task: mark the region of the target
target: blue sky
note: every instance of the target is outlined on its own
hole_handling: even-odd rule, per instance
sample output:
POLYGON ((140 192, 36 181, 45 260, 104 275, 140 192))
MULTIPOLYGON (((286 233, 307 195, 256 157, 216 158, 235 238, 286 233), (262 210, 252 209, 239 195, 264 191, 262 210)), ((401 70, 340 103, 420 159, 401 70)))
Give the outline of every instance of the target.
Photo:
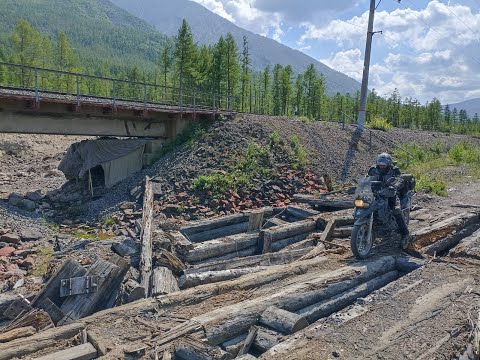
MULTIPOLYGON (((424 103, 435 97, 445 104, 480 97, 480 0, 460 0, 456 1, 440 0, 400 0, 381 0, 376 12, 374 30, 384 32, 374 36, 369 87, 374 88, 382 95, 390 95, 396 87, 403 97, 414 97, 424 103)), ((267 36, 293 48, 298 49, 357 80, 361 79, 368 16, 369 0, 194 0, 212 11, 242 27, 259 34, 267 36)))

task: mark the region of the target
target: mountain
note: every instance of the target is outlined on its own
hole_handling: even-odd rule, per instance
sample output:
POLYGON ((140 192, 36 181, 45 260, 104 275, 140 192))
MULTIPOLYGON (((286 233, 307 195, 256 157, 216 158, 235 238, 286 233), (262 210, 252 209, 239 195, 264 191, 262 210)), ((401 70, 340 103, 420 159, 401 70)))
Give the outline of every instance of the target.
POLYGON ((240 49, 242 48, 244 34, 248 37, 249 47, 252 58, 252 66, 258 70, 263 69, 267 65, 274 65, 278 63, 284 66, 291 65, 297 73, 302 72, 312 63, 316 65, 317 70, 325 76, 328 95, 333 95, 337 92, 354 94, 360 88, 360 84, 352 78, 330 68, 324 64, 297 50, 292 49, 273 40, 253 33, 237 26, 225 19, 211 12, 202 6, 194 2, 186 0, 111 0, 112 2, 153 25, 161 32, 171 36, 176 36, 183 19, 187 21, 191 27, 196 41, 200 44, 212 44, 218 41, 219 37, 230 32, 235 38, 240 49))
POLYGON ((82 57, 83 62, 96 62, 100 59, 107 59, 117 65, 131 67, 135 65, 141 67, 145 65, 153 65, 157 58, 159 51, 166 41, 170 41, 167 36, 161 33, 145 21, 138 18, 107 0, 1 0, 0 23, 0 48, 7 48, 6 52, 8 55, 8 38, 19 19, 25 19, 41 32, 49 34, 51 38, 56 38, 61 31, 65 31, 72 45, 82 57))
POLYGON ((480 117, 480 98, 474 98, 476 99, 472 99, 458 103, 453 104, 449 104, 450 110, 452 110, 455 108, 459 111, 463 109, 466 110, 470 118, 473 118, 477 113, 480 117))

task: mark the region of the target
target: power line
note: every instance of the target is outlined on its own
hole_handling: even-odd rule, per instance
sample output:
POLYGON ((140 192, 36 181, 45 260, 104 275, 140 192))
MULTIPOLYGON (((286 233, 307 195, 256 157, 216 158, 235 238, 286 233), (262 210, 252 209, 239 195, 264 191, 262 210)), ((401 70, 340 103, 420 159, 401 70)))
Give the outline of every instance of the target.
POLYGON ((468 25, 455 13, 451 9, 448 5, 443 3, 442 0, 437 0, 441 3, 446 6, 447 9, 462 23, 473 33, 475 33, 479 38, 480 40, 480 36, 478 32, 473 30, 469 25, 468 25))
MULTIPOLYGON (((419 20, 425 24, 430 30, 434 32, 440 36, 441 37, 436 39, 439 40, 445 40, 455 47, 456 48, 463 52, 465 52, 463 49, 459 48, 460 47, 449 40, 451 39, 449 39, 438 31, 436 30, 409 8, 405 6, 405 5, 401 3, 401 0, 393 0, 400 4, 403 8, 407 10, 411 13, 419 20)), ((467 54, 466 55, 479 64, 480 64, 480 61, 471 56, 467 54)), ((410 0, 406 0, 412 5, 413 7, 413 5, 410 0)))

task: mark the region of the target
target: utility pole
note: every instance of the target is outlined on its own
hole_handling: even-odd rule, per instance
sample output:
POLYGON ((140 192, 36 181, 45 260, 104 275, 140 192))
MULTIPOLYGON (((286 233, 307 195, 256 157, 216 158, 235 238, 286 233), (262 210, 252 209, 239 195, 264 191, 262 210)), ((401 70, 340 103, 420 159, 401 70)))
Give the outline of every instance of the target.
POLYGON ((358 115, 357 120, 357 125, 361 133, 365 124, 366 112, 366 106, 368 90, 368 86, 369 70, 371 53, 372 39, 374 34, 373 29, 374 20, 374 16, 376 8, 376 0, 370 0, 370 7, 367 36, 365 52, 363 74, 361 88, 360 99, 360 103, 358 115))

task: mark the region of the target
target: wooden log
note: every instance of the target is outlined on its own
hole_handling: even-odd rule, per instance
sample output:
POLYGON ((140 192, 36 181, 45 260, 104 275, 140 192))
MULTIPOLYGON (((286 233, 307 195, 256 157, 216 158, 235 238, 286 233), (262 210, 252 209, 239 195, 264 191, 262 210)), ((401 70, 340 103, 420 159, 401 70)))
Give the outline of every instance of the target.
POLYGON ((226 260, 239 258, 248 257, 257 253, 257 247, 255 246, 256 247, 252 247, 242 250, 236 251, 216 257, 212 258, 208 258, 201 261, 190 263, 193 265, 199 264, 205 262, 213 262, 224 261, 226 260))
POLYGON ((17 339, 27 337, 33 335, 37 332, 35 328, 32 326, 25 326, 27 327, 22 327, 11 330, 0 334, 0 343, 4 343, 17 339))
POLYGON ((175 248, 179 253, 183 253, 194 248, 194 244, 185 237, 181 232, 177 231, 172 231, 174 232, 166 232, 166 236, 170 239, 175 248))
MULTIPOLYGON (((230 236, 239 234, 247 232, 249 223, 246 221, 241 223, 231 225, 211 230, 193 234, 187 236, 188 240, 194 243, 201 243, 210 240, 230 236)), ((248 216, 246 219, 248 220, 248 216)))
POLYGON ((194 245, 194 248, 188 251, 185 255, 185 260, 188 262, 195 262, 224 255, 230 253, 246 249, 257 245, 259 237, 259 233, 249 233, 245 234, 240 234, 208 241, 194 245))
POLYGON ((89 315, 95 312, 103 309, 107 307, 111 304, 113 296, 119 288, 124 276, 128 270, 128 265, 121 267, 104 260, 99 260, 88 269, 86 276, 97 276, 97 288, 96 292, 68 297, 62 305, 61 310, 66 314, 60 323, 64 324, 89 315))
POLYGON ((240 350, 243 346, 244 342, 247 337, 248 333, 244 333, 240 335, 221 344, 221 347, 226 351, 233 355, 236 359, 240 350))
POLYGON ((23 299, 20 298, 13 301, 10 305, 3 313, 3 317, 12 320, 19 318, 22 314, 25 314, 32 310, 32 308, 28 302, 23 299))
POLYGON ((271 252, 277 252, 290 245, 297 243, 306 239, 309 235, 309 233, 303 233, 305 234, 301 234, 291 237, 277 241, 271 244, 271 252))
POLYGON ((228 215, 212 219, 196 221, 188 223, 188 225, 181 227, 180 230, 182 233, 189 237, 194 234, 204 232, 237 224, 249 221, 249 213, 240 213, 238 214, 228 215))
POLYGON ((301 208, 296 206, 290 205, 288 205, 286 210, 287 214, 301 220, 303 220, 310 217, 315 216, 319 214, 319 212, 311 209, 301 208))
POLYGON ((97 351, 91 343, 87 343, 69 348, 67 349, 50 354, 37 358, 35 360, 89 360, 97 358, 97 351))
POLYGON ((263 312, 260 318, 260 323, 269 327, 277 331, 288 335, 296 332, 304 328, 309 325, 305 317, 282 309, 280 309, 274 306, 270 306, 263 312))
POLYGON ((146 296, 148 296, 149 289, 151 288, 152 266, 152 231, 153 209, 153 190, 152 185, 148 176, 145 177, 145 189, 143 202, 142 223, 140 237, 141 244, 140 267, 140 283, 146 291, 146 296))
POLYGON ((395 259, 396 263, 396 267, 399 272, 401 272, 408 273, 417 269, 423 266, 426 262, 425 260, 421 260, 410 257, 397 256, 395 259))
POLYGON ((443 251, 449 250, 454 247, 463 239, 473 234, 479 227, 476 221, 472 223, 471 221, 466 221, 458 230, 454 232, 426 247, 421 250, 421 253, 433 256, 435 254, 439 254, 443 251))
POLYGON ((43 301, 48 297, 55 305, 60 306, 64 302, 65 298, 60 298, 60 292, 61 280, 71 278, 84 276, 87 271, 76 261, 72 259, 68 259, 64 261, 64 262, 50 278, 43 288, 36 296, 32 301, 31 305, 35 307, 35 306, 43 301))
POLYGON ((159 266, 163 266, 168 268, 174 272, 175 273, 182 273, 185 268, 185 264, 175 255, 168 251, 164 249, 159 249, 159 250, 155 252, 155 258, 156 262, 159 266))
POLYGON ((105 356, 107 353, 107 348, 104 343, 100 340, 98 335, 92 331, 88 330, 90 331, 87 331, 87 341, 93 345, 97 351, 97 355, 100 356, 105 356))
POLYGON ((394 270, 382 275, 343 293, 341 293, 329 299, 317 304, 312 305, 299 311, 305 317, 309 323, 313 323, 321 318, 326 317, 339 310, 349 305, 358 298, 363 297, 397 279, 398 277, 398 271, 394 270))
POLYGON ((300 221, 282 226, 273 227, 264 231, 264 236, 268 233, 271 237, 271 241, 273 242, 292 237, 298 235, 311 232, 316 229, 316 219, 307 219, 300 221))
POLYGON ((347 227, 345 228, 336 228, 333 232, 332 237, 335 238, 346 238, 351 236, 352 232, 352 227, 347 227))
POLYGON ((183 289, 197 286, 205 284, 214 283, 222 281, 230 280, 247 274, 259 272, 268 268, 264 266, 258 266, 260 267, 255 267, 235 269, 230 269, 215 271, 209 271, 192 273, 185 275, 181 276, 179 280, 179 286, 183 289))
POLYGON ((413 242, 409 245, 415 250, 419 250, 432 244, 441 239, 446 237, 454 232, 460 227, 471 225, 471 222, 478 221, 478 215, 471 213, 462 213, 437 222, 430 226, 418 230, 412 233, 413 242))
POLYGON ((262 210, 258 210, 256 211, 252 211, 249 215, 249 219, 247 231, 249 232, 252 231, 256 231, 261 229, 264 217, 264 211, 262 210))
POLYGON ((172 272, 168 268, 164 267, 160 267, 155 269, 153 273, 152 284, 152 290, 151 292, 152 296, 155 296, 172 293, 180 290, 177 281, 172 272))
POLYGON ((129 279, 124 285, 123 302, 126 303, 132 302, 140 299, 145 298, 146 291, 145 290, 139 283, 132 279, 129 279))
MULTIPOLYGON (((309 304, 315 303, 314 299, 321 298, 328 291, 330 296, 340 293, 358 284, 359 279, 364 280, 385 272, 395 267, 395 258, 387 256, 381 259, 348 266, 327 273, 323 270, 310 271, 305 279, 286 286, 270 294, 236 304, 226 306, 195 318, 204 326, 209 343, 213 345, 221 344, 226 340, 237 336, 246 331, 254 324, 266 308, 273 305, 291 311, 287 306, 294 304, 301 304, 304 308, 305 300, 314 301, 309 304), (321 290, 315 290, 308 298, 304 295, 318 286, 321 290), (341 286, 333 286, 339 281, 343 282, 341 286), (326 287, 325 284, 335 283, 326 287)), ((247 275, 257 278, 257 287, 261 285, 270 269, 263 272, 247 275)), ((274 268, 283 268, 279 271, 288 272, 289 267, 297 265, 301 271, 301 263, 295 263, 284 266, 278 266, 274 268)), ((313 265, 321 259, 312 259, 305 262, 313 265)), ((234 286, 239 284, 230 284, 234 286)))
POLYGON ((206 271, 216 271, 241 268, 245 267, 264 266, 286 264, 290 263, 304 255, 308 251, 305 249, 298 249, 300 250, 284 251, 280 253, 272 253, 242 258, 228 261, 218 261, 200 264, 188 269, 184 269, 184 274, 188 274, 206 271))
POLYGON ((476 204, 457 203, 456 204, 452 204, 453 207, 466 208, 480 209, 480 205, 476 204))
POLYGON ((258 242, 259 248, 260 246, 262 247, 260 252, 263 254, 270 253, 273 240, 272 237, 273 234, 267 230, 266 229, 263 233, 263 235, 261 238, 262 240, 258 242))
POLYGON ((449 256, 454 257, 467 257, 476 259, 480 261, 480 230, 478 230, 471 235, 461 240, 458 245, 449 252, 449 256))
POLYGON ((238 355, 242 355, 247 354, 252 344, 256 337, 258 330, 258 328, 254 326, 252 326, 249 331, 247 336, 240 350, 239 351, 238 355))
POLYGON ((185 339, 176 344, 175 349, 175 360, 228 360, 233 359, 232 355, 220 349, 209 346, 205 344, 193 344, 190 342, 185 342, 185 339))
POLYGON ((49 329, 27 338, 17 339, 4 344, 0 344, 0 360, 9 360, 13 358, 25 356, 55 345, 59 340, 68 339, 78 335, 78 333, 84 329, 84 324, 80 323, 76 323, 68 325, 49 329))
POLYGON ((264 353, 282 341, 283 337, 281 334, 270 329, 258 326, 258 330, 257 335, 252 345, 253 349, 260 353, 264 353))
POLYGON ((310 251, 317 245, 318 245, 318 240, 310 236, 304 240, 291 244, 280 250, 281 253, 285 252, 301 250, 305 251, 304 255, 310 251))
POLYGON ((296 194, 293 195, 293 200, 298 203, 308 203, 313 200, 317 199, 314 195, 296 194))
POLYGON ((274 218, 267 219, 264 229, 270 228, 274 226, 280 226, 289 224, 290 222, 283 220, 277 217, 272 217, 274 218))

